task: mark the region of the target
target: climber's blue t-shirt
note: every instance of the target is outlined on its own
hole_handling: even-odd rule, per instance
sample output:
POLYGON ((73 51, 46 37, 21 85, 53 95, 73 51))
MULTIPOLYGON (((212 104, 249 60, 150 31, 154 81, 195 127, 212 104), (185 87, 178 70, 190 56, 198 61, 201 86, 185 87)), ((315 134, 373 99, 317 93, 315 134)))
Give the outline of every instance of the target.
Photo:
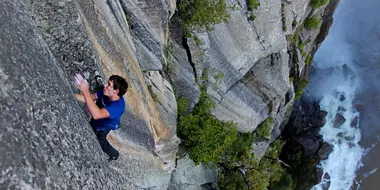
POLYGON ((100 109, 104 108, 108 111, 110 115, 109 118, 105 118, 96 120, 93 120, 92 124, 95 129, 100 130, 116 129, 121 117, 124 112, 125 108, 125 102, 123 97, 120 97, 120 99, 115 101, 110 101, 108 97, 103 95, 103 90, 97 92, 97 99, 96 103, 97 105, 100 109))

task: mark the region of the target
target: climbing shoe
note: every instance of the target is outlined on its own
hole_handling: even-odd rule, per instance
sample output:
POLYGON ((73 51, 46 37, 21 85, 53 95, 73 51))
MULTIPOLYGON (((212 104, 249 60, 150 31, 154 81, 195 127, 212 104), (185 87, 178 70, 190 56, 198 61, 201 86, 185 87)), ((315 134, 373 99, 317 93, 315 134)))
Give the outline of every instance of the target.
POLYGON ((114 161, 118 159, 117 157, 109 157, 108 160, 108 162, 110 162, 114 161))

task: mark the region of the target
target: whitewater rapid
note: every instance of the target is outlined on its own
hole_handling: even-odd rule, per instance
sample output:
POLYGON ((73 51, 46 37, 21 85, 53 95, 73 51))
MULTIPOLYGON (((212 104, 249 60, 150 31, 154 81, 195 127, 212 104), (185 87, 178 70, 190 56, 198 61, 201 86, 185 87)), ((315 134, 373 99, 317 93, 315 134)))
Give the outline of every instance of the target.
POLYGON ((340 65, 328 69, 330 76, 325 76, 324 81, 327 90, 321 99, 320 102, 321 109, 327 111, 326 122, 319 133, 323 135, 323 140, 333 146, 333 150, 329 156, 328 159, 321 161, 320 166, 323 172, 322 182, 313 187, 313 190, 320 190, 325 189, 329 184, 329 189, 334 190, 346 190, 351 188, 356 175, 357 170, 361 167, 361 160, 364 150, 359 144, 361 137, 361 133, 359 125, 360 114, 356 109, 353 103, 358 85, 357 77, 355 77, 355 73, 345 65, 340 65), (338 113, 346 119, 341 126, 336 126, 338 113))
MULTIPOLYGON (((319 167, 323 170, 323 175, 320 183, 311 188, 317 190, 327 189, 332 190, 339 190, 360 189, 360 182, 356 182, 358 170, 363 166, 362 159, 369 151, 360 146, 359 142, 362 140, 362 130, 368 130, 368 126, 360 126, 361 117, 369 119, 360 115, 359 110, 363 110, 358 103, 358 99, 365 100, 365 89, 374 89, 374 80, 368 80, 369 73, 376 70, 377 59, 380 55, 380 27, 378 24, 380 2, 376 0, 366 0, 362 1, 350 0, 345 0, 340 2, 336 11, 333 16, 334 22, 330 30, 328 35, 316 53, 313 60, 311 72, 309 76, 310 81, 310 85, 305 92, 305 97, 319 100, 321 109, 327 111, 326 123, 321 129, 320 134, 323 135, 323 140, 333 146, 333 150, 327 159, 320 162, 319 167), (375 70, 365 68, 372 68, 372 64, 375 70), (375 53, 379 51, 379 56, 375 53), (338 127, 337 123, 342 123, 338 127)), ((373 168, 366 175, 371 175, 377 171, 373 168)), ((378 75, 374 72, 374 79, 378 75)))

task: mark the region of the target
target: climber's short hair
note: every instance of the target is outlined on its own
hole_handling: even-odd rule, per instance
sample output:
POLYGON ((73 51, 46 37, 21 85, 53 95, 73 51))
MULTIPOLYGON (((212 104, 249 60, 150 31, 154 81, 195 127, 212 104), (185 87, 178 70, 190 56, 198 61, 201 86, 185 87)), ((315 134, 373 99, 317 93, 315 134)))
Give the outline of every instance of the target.
POLYGON ((128 84, 124 78, 117 75, 113 75, 109 77, 109 81, 113 81, 113 89, 115 90, 119 90, 118 95, 120 97, 121 97, 126 93, 128 88, 128 84))

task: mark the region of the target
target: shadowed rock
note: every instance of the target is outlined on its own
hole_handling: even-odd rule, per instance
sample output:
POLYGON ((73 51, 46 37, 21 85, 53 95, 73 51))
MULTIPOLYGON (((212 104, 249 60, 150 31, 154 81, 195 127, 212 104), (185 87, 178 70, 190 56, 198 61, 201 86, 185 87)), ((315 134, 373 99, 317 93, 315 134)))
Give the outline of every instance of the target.
POLYGON ((341 106, 339 106, 338 109, 338 111, 344 112, 348 110, 347 109, 341 106))
POLYGON ((348 141, 353 141, 355 139, 355 135, 351 136, 345 136, 344 139, 348 141))
POLYGON ((319 151, 318 150, 318 155, 321 160, 323 160, 327 159, 329 155, 333 150, 333 149, 332 145, 329 144, 325 142, 326 143, 323 143, 319 151))
POLYGON ((346 100, 346 98, 344 94, 340 94, 339 99, 342 103, 344 100, 346 100))
POLYGON ((319 147, 319 141, 314 137, 308 136, 310 137, 302 137, 297 140, 297 142, 303 146, 306 155, 310 156, 316 153, 319 147))
POLYGON ((351 121, 350 126, 353 128, 357 128, 358 121, 358 117, 356 117, 351 121))
POLYGON ((340 113, 337 113, 335 117, 335 119, 333 127, 337 127, 336 128, 341 126, 346 120, 340 113))
POLYGON ((330 178, 331 179, 330 175, 327 173, 323 176, 323 179, 322 180, 324 181, 323 186, 322 185, 323 190, 328 190, 331 184, 330 178))

